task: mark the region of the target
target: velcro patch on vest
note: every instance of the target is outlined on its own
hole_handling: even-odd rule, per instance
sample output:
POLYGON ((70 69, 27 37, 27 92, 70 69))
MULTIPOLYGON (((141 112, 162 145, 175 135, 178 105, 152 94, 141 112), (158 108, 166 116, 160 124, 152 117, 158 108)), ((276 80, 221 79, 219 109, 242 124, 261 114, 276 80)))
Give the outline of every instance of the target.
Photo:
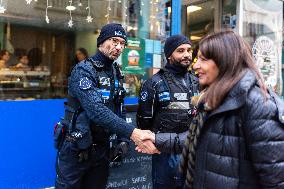
POLYGON ((167 107, 167 109, 175 109, 186 110, 190 109, 190 105, 189 102, 170 102, 170 103, 167 107))
POLYGON ((187 95, 187 93, 174 93, 174 98, 175 96, 176 100, 188 100, 187 95))
POLYGON ((84 90, 89 89, 90 89, 92 84, 91 80, 86 77, 82 77, 84 78, 81 78, 79 84, 79 88, 84 90))
POLYGON ((159 99, 159 101, 166 101, 170 100, 170 93, 168 92, 163 92, 159 94, 158 93, 159 99))
POLYGON ((140 98, 142 101, 146 101, 148 96, 148 93, 145 91, 144 91, 141 93, 141 97, 140 98))
POLYGON ((110 78, 108 77, 99 77, 99 81, 100 85, 104 86, 108 86, 109 87, 111 83, 110 82, 110 78))
POLYGON ((119 81, 117 80, 115 80, 115 88, 118 88, 119 86, 119 81))
POLYGON ((104 99, 108 100, 110 96, 110 91, 109 90, 101 89, 103 90, 98 90, 100 93, 103 99, 104 99))

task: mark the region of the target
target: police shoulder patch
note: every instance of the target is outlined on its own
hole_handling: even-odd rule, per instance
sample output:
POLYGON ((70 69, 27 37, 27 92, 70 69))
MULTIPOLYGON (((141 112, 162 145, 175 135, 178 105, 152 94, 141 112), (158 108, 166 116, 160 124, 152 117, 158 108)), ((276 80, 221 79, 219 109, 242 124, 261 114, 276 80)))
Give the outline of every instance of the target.
POLYGON ((146 101, 148 96, 148 93, 145 91, 144 90, 141 94, 141 99, 142 101, 146 101))
POLYGON ((79 84, 79 88, 84 90, 92 88, 91 87, 92 83, 90 79, 86 77, 82 77, 84 78, 81 78, 79 84))

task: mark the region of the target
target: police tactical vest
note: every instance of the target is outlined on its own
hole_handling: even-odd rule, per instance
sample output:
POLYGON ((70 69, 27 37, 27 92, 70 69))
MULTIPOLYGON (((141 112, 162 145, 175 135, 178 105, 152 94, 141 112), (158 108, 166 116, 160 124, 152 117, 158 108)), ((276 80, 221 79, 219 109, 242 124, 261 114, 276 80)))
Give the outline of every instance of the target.
POLYGON ((115 110, 114 99, 113 101, 114 95, 115 83, 119 82, 115 78, 113 66, 111 69, 107 70, 104 69, 104 67, 100 67, 97 65, 99 65, 97 61, 93 61, 95 62, 92 62, 93 66, 94 67, 96 71, 96 75, 98 83, 98 85, 97 87, 99 88, 98 92, 100 93, 103 100, 104 105, 106 106, 114 112, 115 110))
MULTIPOLYGON (((84 129, 84 131, 80 138, 71 136, 70 139, 77 142, 79 149, 81 145, 85 147, 93 142, 97 143, 108 143, 108 139, 110 135, 109 132, 98 125, 96 125, 89 119, 84 111, 81 107, 79 102, 76 98, 69 96, 68 98, 68 102, 65 106, 65 117, 63 121, 67 125, 69 125, 68 129, 70 134, 68 135, 80 134, 84 129), (75 124, 81 120, 85 121, 79 124, 75 124)), ((98 91, 102 97, 103 103, 107 107, 116 114, 120 116, 121 112, 120 112, 123 101, 120 99, 124 98, 122 90, 122 78, 121 73, 116 63, 114 63, 109 70, 106 70, 103 63, 99 61, 95 61, 91 58, 87 60, 93 65, 96 72, 96 78, 98 91)))
POLYGON ((158 101, 156 109, 157 111, 154 115, 154 132, 164 132, 162 133, 170 132, 179 133, 183 132, 187 130, 191 120, 193 112, 195 107, 190 104, 191 97, 198 92, 196 85, 193 81, 189 73, 187 73, 185 77, 178 77, 166 70, 161 70, 159 74, 158 74, 162 82, 157 86, 156 91, 156 95, 155 100, 158 101))
POLYGON ((96 71, 96 75, 98 83, 99 93, 100 93, 103 100, 104 105, 106 106, 116 114, 119 114, 118 110, 120 107, 125 94, 124 95, 123 80, 123 76, 120 71, 116 62, 114 62, 110 69, 106 70, 101 62, 97 61, 91 61, 96 71))
MULTIPOLYGON (((110 69, 106 69, 104 68, 104 64, 98 61, 94 61, 90 59, 92 64, 96 71, 97 84, 98 91, 101 95, 103 102, 104 105, 106 106, 117 115, 121 116, 122 112, 121 111, 121 107, 123 102, 124 96, 123 87, 123 80, 122 82, 123 77, 117 65, 118 64, 114 62, 110 69)), ((105 142, 107 137, 108 139, 110 135, 108 131, 99 126, 92 123, 91 126, 93 132, 93 136, 94 140, 99 141, 105 142)))

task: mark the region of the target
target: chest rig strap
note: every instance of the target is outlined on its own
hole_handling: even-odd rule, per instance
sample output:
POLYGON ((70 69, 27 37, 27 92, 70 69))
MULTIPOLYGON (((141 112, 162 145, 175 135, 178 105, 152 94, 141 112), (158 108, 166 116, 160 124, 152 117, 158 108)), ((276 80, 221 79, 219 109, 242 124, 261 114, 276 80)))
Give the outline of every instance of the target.
POLYGON ((67 98, 67 102, 64 103, 65 109, 64 117, 63 122, 66 125, 68 125, 68 132, 69 134, 75 130, 75 128, 76 120, 78 116, 83 110, 83 108, 81 106, 79 100, 71 96, 68 96, 67 98))
POLYGON ((114 100, 117 101, 118 104, 120 104, 124 102, 124 99, 126 92, 123 86, 124 76, 117 63, 118 62, 114 62, 113 65, 115 73, 117 80, 118 82, 116 87, 115 85, 115 93, 114 100))
POLYGON ((121 113, 123 108, 124 99, 126 92, 124 88, 123 87, 123 82, 124 76, 121 71, 117 63, 116 62, 112 63, 111 67, 109 70, 105 70, 104 67, 105 66, 102 62, 98 61, 93 61, 91 60, 93 66, 97 73, 96 75, 98 82, 99 80, 98 85, 97 87, 101 90, 100 91, 104 100, 104 104, 108 106, 113 112, 120 116, 121 113), (100 80, 102 77, 107 77, 107 81, 109 78, 109 82, 110 86, 102 85, 102 81, 101 83, 100 80), (109 97, 108 99, 104 99, 103 95, 107 90, 109 93, 109 97))

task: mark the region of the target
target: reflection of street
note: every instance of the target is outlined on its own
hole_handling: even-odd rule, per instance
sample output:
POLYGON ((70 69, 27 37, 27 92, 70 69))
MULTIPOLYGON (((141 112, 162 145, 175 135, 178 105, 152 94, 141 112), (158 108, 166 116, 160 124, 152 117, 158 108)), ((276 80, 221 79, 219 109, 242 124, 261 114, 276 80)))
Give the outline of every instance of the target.
POLYGON ((243 32, 242 34, 251 45, 253 45, 253 54, 256 61, 264 77, 266 85, 267 85, 276 92, 280 95, 282 94, 282 77, 281 70, 282 58, 282 54, 283 45, 282 47, 283 29, 282 27, 283 23, 283 2, 277 0, 265 1, 247 0, 242 2, 244 7, 243 12, 243 32))
POLYGON ((261 71, 263 75, 264 80, 267 86, 274 90, 275 91, 280 92, 276 89, 280 89, 277 86, 277 82, 278 74, 277 70, 278 62, 278 55, 274 44, 272 40, 266 36, 262 36, 258 38, 257 39, 254 44, 252 49, 255 60, 257 65, 261 71))
POLYGON ((125 84, 124 84, 127 96, 139 96, 139 92, 141 87, 141 75, 135 74, 126 74, 125 77, 125 84))

